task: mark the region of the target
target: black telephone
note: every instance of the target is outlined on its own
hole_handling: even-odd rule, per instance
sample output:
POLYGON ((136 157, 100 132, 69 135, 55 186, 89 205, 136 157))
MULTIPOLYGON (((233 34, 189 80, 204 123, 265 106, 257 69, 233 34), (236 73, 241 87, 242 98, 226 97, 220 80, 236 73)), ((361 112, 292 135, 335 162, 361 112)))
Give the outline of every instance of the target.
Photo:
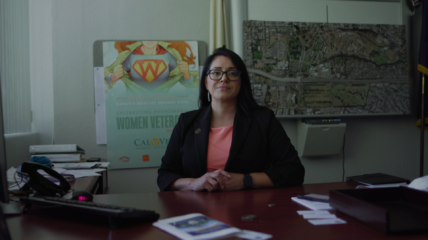
POLYGON ((36 194, 33 196, 59 196, 61 197, 70 190, 71 186, 64 177, 57 172, 50 168, 41 164, 33 162, 24 162, 21 167, 20 171, 27 174, 29 179, 26 184, 28 185, 36 191, 36 194), (60 184, 59 186, 55 184, 37 172, 40 169, 44 171, 51 176, 59 180, 60 184))

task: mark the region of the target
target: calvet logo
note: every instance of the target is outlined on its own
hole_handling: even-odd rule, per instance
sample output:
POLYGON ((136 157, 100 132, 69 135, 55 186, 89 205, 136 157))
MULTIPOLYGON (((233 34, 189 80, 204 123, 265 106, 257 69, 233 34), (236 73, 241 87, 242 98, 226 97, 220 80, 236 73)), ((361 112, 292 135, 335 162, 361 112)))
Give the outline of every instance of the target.
POLYGON ((134 145, 137 146, 141 147, 142 146, 150 146, 163 145, 167 145, 169 141, 169 139, 167 138, 155 138, 157 137, 150 139, 135 139, 134 141, 134 145))

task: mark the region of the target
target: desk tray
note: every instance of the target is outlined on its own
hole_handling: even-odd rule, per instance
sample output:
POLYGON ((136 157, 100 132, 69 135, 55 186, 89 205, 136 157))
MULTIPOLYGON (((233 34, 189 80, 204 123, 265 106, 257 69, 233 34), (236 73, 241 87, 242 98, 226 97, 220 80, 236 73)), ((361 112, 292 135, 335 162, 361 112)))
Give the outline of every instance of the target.
POLYGON ((386 233, 399 233, 415 231, 428 231, 428 192, 405 187, 396 187, 392 188, 356 189, 334 190, 330 190, 330 205, 337 210, 357 219, 377 230, 386 233))

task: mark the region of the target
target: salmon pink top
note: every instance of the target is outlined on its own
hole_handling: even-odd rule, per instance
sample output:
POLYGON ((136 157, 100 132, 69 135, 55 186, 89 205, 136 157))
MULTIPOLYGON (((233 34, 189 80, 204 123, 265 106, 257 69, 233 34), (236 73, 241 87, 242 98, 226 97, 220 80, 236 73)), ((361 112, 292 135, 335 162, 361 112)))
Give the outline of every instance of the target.
POLYGON ((207 157, 207 172, 216 171, 214 170, 222 169, 224 170, 226 162, 229 156, 231 145, 233 129, 233 126, 225 126, 227 127, 212 128, 210 129, 209 138, 207 157))

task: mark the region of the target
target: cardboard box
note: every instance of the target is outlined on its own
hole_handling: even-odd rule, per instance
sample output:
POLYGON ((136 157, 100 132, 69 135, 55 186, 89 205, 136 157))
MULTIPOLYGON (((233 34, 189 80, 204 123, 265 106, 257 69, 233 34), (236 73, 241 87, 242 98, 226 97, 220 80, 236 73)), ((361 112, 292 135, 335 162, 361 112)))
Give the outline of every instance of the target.
POLYGON ((360 189, 330 190, 330 205, 337 210, 357 219, 367 225, 379 231, 386 233, 396 233, 422 231, 428 231, 428 192, 418 190, 401 186, 402 187, 390 188, 360 189))

